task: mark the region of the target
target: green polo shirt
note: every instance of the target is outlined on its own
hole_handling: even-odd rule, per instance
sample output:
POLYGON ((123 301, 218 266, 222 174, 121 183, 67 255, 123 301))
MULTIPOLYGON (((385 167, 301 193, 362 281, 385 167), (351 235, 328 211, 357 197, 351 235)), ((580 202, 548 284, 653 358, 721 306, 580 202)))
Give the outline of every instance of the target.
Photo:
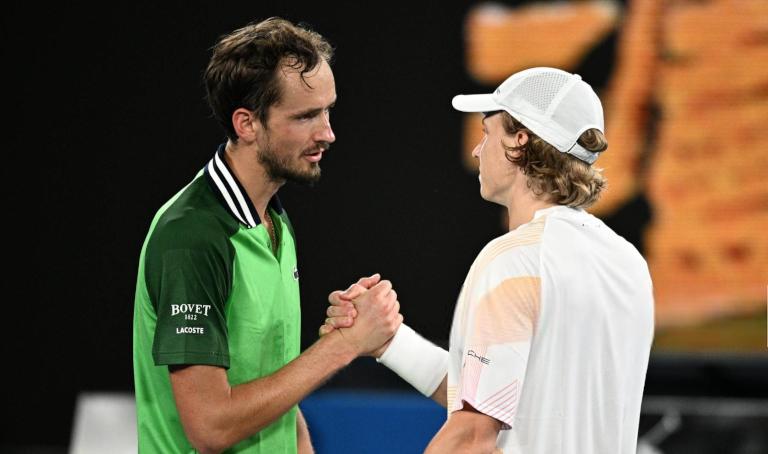
MULTIPOLYGON (((133 361, 138 423, 139 449, 140 453, 183 453, 194 452, 183 431, 170 385, 168 365, 210 365, 225 368, 229 382, 233 386, 272 374, 300 354, 300 312, 298 275, 293 229, 276 195, 268 206, 278 240, 278 251, 273 252, 269 235, 246 193, 225 161, 223 144, 212 159, 191 182, 159 209, 152 222, 141 251, 135 297, 133 333, 133 361)), ((226 452, 236 453, 296 453, 296 407, 271 424, 226 452)))

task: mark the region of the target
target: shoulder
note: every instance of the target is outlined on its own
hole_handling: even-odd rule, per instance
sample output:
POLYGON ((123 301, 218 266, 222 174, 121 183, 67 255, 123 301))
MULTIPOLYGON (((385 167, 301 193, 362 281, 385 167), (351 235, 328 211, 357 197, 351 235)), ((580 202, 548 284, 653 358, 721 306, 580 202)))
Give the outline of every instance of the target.
POLYGON ((491 241, 480 253, 476 261, 479 269, 486 270, 503 270, 510 271, 509 268, 524 264, 530 265, 538 261, 539 248, 546 223, 546 217, 539 217, 491 241))
POLYGON ((226 212, 216 198, 204 178, 199 176, 188 185, 180 191, 158 210, 149 235, 147 246, 147 256, 160 254, 169 250, 180 249, 204 252, 212 250, 225 253, 231 248, 229 238, 236 233, 239 227, 236 220, 226 212))
POLYGON ((598 264, 623 269, 647 270, 647 263, 643 256, 633 244, 617 233, 600 219, 584 210, 568 209, 555 213, 550 217, 543 241, 543 255, 550 267, 555 257, 564 258, 566 262, 579 259, 583 263, 589 263, 594 266, 598 264))
POLYGON ((479 254, 470 272, 470 279, 473 288, 472 293, 479 295, 511 279, 523 278, 528 279, 537 279, 540 275, 540 243, 545 220, 538 218, 491 241, 479 254))

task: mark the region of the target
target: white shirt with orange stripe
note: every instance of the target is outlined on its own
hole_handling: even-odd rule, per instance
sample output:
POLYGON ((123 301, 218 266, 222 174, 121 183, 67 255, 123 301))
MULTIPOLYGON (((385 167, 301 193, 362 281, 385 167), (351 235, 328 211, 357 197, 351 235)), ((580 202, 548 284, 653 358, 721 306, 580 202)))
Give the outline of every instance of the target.
POLYGON ((653 301, 651 280, 646 262, 634 247, 595 217, 582 210, 556 206, 537 211, 531 221, 490 242, 481 252, 471 267, 456 306, 450 340, 450 362, 448 376, 448 413, 461 409, 467 404, 503 423, 496 445, 504 454, 600 454, 635 454, 641 401, 653 333, 653 301))

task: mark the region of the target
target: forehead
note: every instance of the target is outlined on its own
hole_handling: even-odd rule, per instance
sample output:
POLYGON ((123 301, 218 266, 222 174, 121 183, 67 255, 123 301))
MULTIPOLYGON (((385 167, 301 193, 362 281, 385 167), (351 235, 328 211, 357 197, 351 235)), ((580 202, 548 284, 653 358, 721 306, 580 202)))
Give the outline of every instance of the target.
POLYGON ((283 64, 278 71, 281 90, 281 100, 274 106, 283 109, 292 110, 300 110, 314 108, 324 108, 333 103, 336 97, 335 82, 331 68, 325 60, 321 59, 317 66, 304 74, 302 80, 301 70, 283 64))

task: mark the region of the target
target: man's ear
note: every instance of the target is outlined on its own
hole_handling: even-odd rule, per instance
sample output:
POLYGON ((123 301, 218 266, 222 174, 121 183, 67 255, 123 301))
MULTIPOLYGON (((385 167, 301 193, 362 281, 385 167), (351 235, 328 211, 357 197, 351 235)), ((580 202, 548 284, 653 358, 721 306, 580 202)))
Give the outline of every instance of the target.
POLYGON ((232 122, 235 132, 239 138, 246 142, 252 142, 257 140, 263 132, 263 126, 257 115, 252 111, 241 107, 235 110, 232 115, 232 122))
POLYGON ((524 131, 517 131, 515 134, 515 141, 517 142, 517 146, 521 146, 525 145, 528 141, 529 139, 529 135, 524 131))

